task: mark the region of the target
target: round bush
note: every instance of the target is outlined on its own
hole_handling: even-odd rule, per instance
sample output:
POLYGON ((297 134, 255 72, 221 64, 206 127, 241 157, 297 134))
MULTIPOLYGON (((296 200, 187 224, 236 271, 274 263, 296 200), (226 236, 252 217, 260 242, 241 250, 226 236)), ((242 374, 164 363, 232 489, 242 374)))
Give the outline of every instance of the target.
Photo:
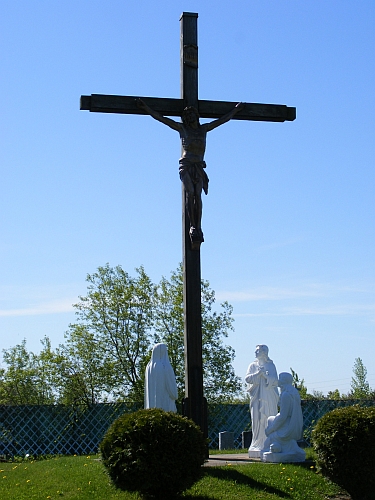
POLYGON ((114 484, 121 489, 164 498, 177 494, 192 486, 200 478, 201 468, 206 456, 206 441, 199 427, 192 421, 176 414, 158 409, 148 409, 129 414, 124 414, 115 421, 108 430, 100 446, 103 462, 114 484))
POLYGON ((336 409, 323 416, 318 422, 312 433, 312 440, 317 456, 317 464, 322 473, 331 480, 348 491, 354 500, 375 500, 375 407, 363 408, 357 405, 349 407, 336 409))

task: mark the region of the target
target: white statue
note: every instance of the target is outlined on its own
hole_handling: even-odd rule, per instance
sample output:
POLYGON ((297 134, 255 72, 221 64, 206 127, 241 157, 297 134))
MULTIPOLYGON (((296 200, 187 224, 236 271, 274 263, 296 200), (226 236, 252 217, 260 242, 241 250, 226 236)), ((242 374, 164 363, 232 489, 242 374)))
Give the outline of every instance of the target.
POLYGON ((174 372, 169 360, 167 346, 162 343, 158 343, 153 348, 151 359, 146 368, 145 373, 144 408, 160 408, 166 411, 177 412, 175 402, 178 397, 177 385, 174 372))
POLYGON ((288 462, 301 462, 305 461, 305 451, 298 446, 297 441, 302 438, 303 424, 303 420, 300 396, 298 390, 292 385, 293 381, 293 376, 289 373, 281 373, 279 376, 279 386, 281 390, 280 397, 280 412, 275 416, 269 417, 267 427, 265 432, 267 437, 261 457, 264 462, 277 462, 281 463, 288 462))
POLYGON ((250 458, 259 458, 266 439, 265 431, 268 417, 277 414, 279 397, 278 388, 278 381, 276 368, 273 362, 268 356, 268 347, 265 345, 257 345, 255 353, 257 359, 249 365, 245 379, 246 383, 249 384, 248 391, 250 395, 250 409, 252 425, 252 441, 248 452, 250 458))

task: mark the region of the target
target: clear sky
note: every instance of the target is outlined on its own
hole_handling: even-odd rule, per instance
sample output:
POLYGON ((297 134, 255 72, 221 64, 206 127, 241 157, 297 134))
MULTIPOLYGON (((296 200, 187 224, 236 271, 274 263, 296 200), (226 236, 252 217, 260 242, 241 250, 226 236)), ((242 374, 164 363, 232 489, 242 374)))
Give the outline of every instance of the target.
POLYGON ((198 12, 199 98, 206 99, 284 104, 298 108, 295 122, 275 123, 233 121, 209 133, 206 157, 211 192, 204 198, 202 262, 202 274, 216 292, 218 301, 227 300, 234 306, 235 331, 227 340, 236 350, 235 370, 243 377, 258 343, 266 343, 279 372, 292 368, 307 382, 308 389, 349 391, 354 359, 360 356, 368 370, 368 382, 375 389, 375 246, 374 167, 375 97, 375 3, 371 0, 241 0, 77 1, 3 0, 0 7, 1 105, 0 123, 1 211, 0 348, 10 348, 26 338, 28 349, 38 352, 41 339, 47 334, 56 348, 74 317, 73 303, 86 292, 85 276, 103 264, 120 265, 131 274, 141 264, 155 282, 175 269, 181 260, 181 192, 178 168, 180 145, 178 134, 147 116, 108 115, 79 110, 79 96, 95 93, 166 97, 180 97, 180 13, 198 12))

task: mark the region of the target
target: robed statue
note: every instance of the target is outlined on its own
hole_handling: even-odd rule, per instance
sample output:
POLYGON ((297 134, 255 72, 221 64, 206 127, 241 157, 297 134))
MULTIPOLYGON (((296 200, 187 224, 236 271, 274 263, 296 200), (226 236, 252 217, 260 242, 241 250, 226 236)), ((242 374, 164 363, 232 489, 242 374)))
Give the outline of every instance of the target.
POLYGON ((265 431, 267 424, 268 417, 273 416, 277 414, 279 398, 278 387, 278 378, 276 368, 273 362, 268 355, 269 350, 267 346, 261 344, 256 346, 255 354, 256 358, 249 366, 245 378, 245 380, 248 385, 248 390, 250 397, 250 407, 252 430, 252 440, 248 452, 250 458, 259 458, 266 439, 266 435, 265 431))
POLYGON ((167 346, 163 343, 157 343, 153 348, 151 359, 146 368, 145 373, 144 405, 145 409, 150 408, 159 408, 168 411, 176 412, 176 401, 178 397, 178 391, 174 371, 169 360, 167 346))

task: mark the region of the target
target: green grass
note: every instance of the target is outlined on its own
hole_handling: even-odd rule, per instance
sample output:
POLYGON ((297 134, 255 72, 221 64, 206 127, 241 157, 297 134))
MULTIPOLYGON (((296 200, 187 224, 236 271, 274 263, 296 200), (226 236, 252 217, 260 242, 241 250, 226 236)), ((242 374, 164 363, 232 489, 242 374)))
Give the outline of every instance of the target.
POLYGON ((244 449, 240 448, 242 449, 230 449, 226 450, 210 449, 209 452, 210 455, 223 454, 245 454, 249 453, 247 449, 244 449))
MULTIPOLYGON (((249 450, 245 449, 241 449, 224 450, 210 449, 209 452, 210 455, 225 454, 247 454, 249 450)), ((311 460, 315 461, 316 456, 314 451, 313 448, 305 448, 306 456, 306 460, 311 460)))
MULTIPOLYGON (((58 457, 45 460, 0 464, 0 500, 52 499, 71 500, 75 499, 84 500, 140 500, 140 495, 116 490, 111 483, 98 456, 80 457, 58 457)), ((295 464, 272 464, 253 463, 239 466, 205 467, 203 478, 183 495, 182 499, 209 500, 249 500, 285 499, 306 500, 321 500, 334 497, 340 491, 338 487, 322 478, 315 469, 295 464)))

